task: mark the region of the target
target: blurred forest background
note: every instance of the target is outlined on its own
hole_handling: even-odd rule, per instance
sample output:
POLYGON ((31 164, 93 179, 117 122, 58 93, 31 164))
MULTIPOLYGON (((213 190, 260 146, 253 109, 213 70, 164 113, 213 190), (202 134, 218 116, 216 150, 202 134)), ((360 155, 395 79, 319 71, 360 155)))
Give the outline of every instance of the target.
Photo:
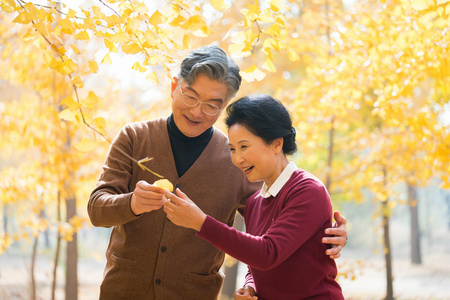
MULTIPOLYGON (((338 260, 339 280, 347 299, 450 299, 450 54, 450 0, 272 0, 262 1, 118 0, 50 1, 0 0, 0 299, 97 299, 110 229, 92 227, 87 217, 87 201, 99 175, 110 142, 124 123, 170 115, 170 78, 176 74, 180 60, 192 49, 212 43, 224 48, 240 66, 244 80, 237 97, 258 93, 267 93, 282 101, 289 108, 295 122, 299 152, 293 158, 299 166, 321 178, 330 192, 334 207, 346 217, 349 241, 338 260)), ((223 269, 227 276, 221 298, 226 300, 241 283, 245 267, 228 257, 223 269)), ((217 127, 224 129, 223 120, 218 120, 217 127)))

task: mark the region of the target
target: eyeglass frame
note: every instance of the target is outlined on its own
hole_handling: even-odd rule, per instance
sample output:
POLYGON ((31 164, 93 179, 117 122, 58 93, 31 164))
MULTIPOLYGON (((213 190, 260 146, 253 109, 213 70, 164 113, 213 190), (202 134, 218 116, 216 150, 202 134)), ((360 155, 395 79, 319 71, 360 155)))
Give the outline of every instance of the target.
POLYGON ((223 108, 211 103, 205 102, 200 101, 198 97, 196 96, 192 96, 188 95, 183 92, 183 87, 180 85, 179 84, 180 90, 180 94, 182 95, 181 100, 183 103, 184 104, 189 107, 196 107, 200 102, 201 106, 202 112, 210 116, 214 116, 218 115, 223 108), (203 104, 206 104, 215 108, 217 108, 217 112, 214 114, 212 114, 205 112, 203 104), (183 99, 183 97, 193 98, 197 99, 197 101, 194 105, 190 105, 186 103, 183 99))

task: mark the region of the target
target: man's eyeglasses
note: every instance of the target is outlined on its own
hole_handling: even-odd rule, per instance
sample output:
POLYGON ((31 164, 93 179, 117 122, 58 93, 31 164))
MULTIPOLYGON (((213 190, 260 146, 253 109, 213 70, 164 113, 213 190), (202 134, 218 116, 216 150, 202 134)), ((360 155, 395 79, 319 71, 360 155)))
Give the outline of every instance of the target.
POLYGON ((190 107, 194 107, 198 105, 199 104, 201 104, 202 110, 206 115, 214 116, 218 114, 222 108, 210 103, 206 102, 201 102, 196 96, 183 92, 183 88, 180 86, 181 99, 184 104, 190 107))

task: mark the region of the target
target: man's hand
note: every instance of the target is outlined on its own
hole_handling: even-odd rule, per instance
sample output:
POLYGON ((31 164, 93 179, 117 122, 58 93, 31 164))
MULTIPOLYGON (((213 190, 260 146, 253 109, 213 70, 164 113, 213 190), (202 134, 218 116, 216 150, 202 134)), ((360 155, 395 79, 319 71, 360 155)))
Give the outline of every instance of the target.
POLYGON ((130 205, 132 211, 135 215, 139 215, 145 212, 149 212, 151 211, 160 209, 164 204, 163 195, 164 197, 164 189, 159 187, 154 186, 150 184, 145 181, 139 181, 137 184, 132 196, 130 205))
POLYGON ((332 237, 324 237, 321 242, 328 244, 333 244, 332 248, 326 250, 326 254, 330 256, 330 258, 336 259, 340 257, 340 252, 347 243, 347 238, 346 221, 345 217, 340 215, 339 211, 335 211, 334 216, 335 222, 332 228, 327 228, 325 231, 326 234, 334 236, 332 237))
POLYGON ((255 293, 254 289, 250 286, 246 286, 242 288, 241 288, 233 293, 233 296, 235 300, 257 300, 258 298, 255 293))

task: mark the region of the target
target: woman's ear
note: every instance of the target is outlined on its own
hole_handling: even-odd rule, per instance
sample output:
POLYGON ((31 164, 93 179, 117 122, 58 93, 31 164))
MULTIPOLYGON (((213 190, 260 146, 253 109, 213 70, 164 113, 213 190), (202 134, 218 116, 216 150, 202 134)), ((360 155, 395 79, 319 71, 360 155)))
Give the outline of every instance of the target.
POLYGON ((282 137, 275 139, 271 144, 274 151, 277 154, 281 152, 283 152, 283 145, 284 141, 283 137, 282 137))

